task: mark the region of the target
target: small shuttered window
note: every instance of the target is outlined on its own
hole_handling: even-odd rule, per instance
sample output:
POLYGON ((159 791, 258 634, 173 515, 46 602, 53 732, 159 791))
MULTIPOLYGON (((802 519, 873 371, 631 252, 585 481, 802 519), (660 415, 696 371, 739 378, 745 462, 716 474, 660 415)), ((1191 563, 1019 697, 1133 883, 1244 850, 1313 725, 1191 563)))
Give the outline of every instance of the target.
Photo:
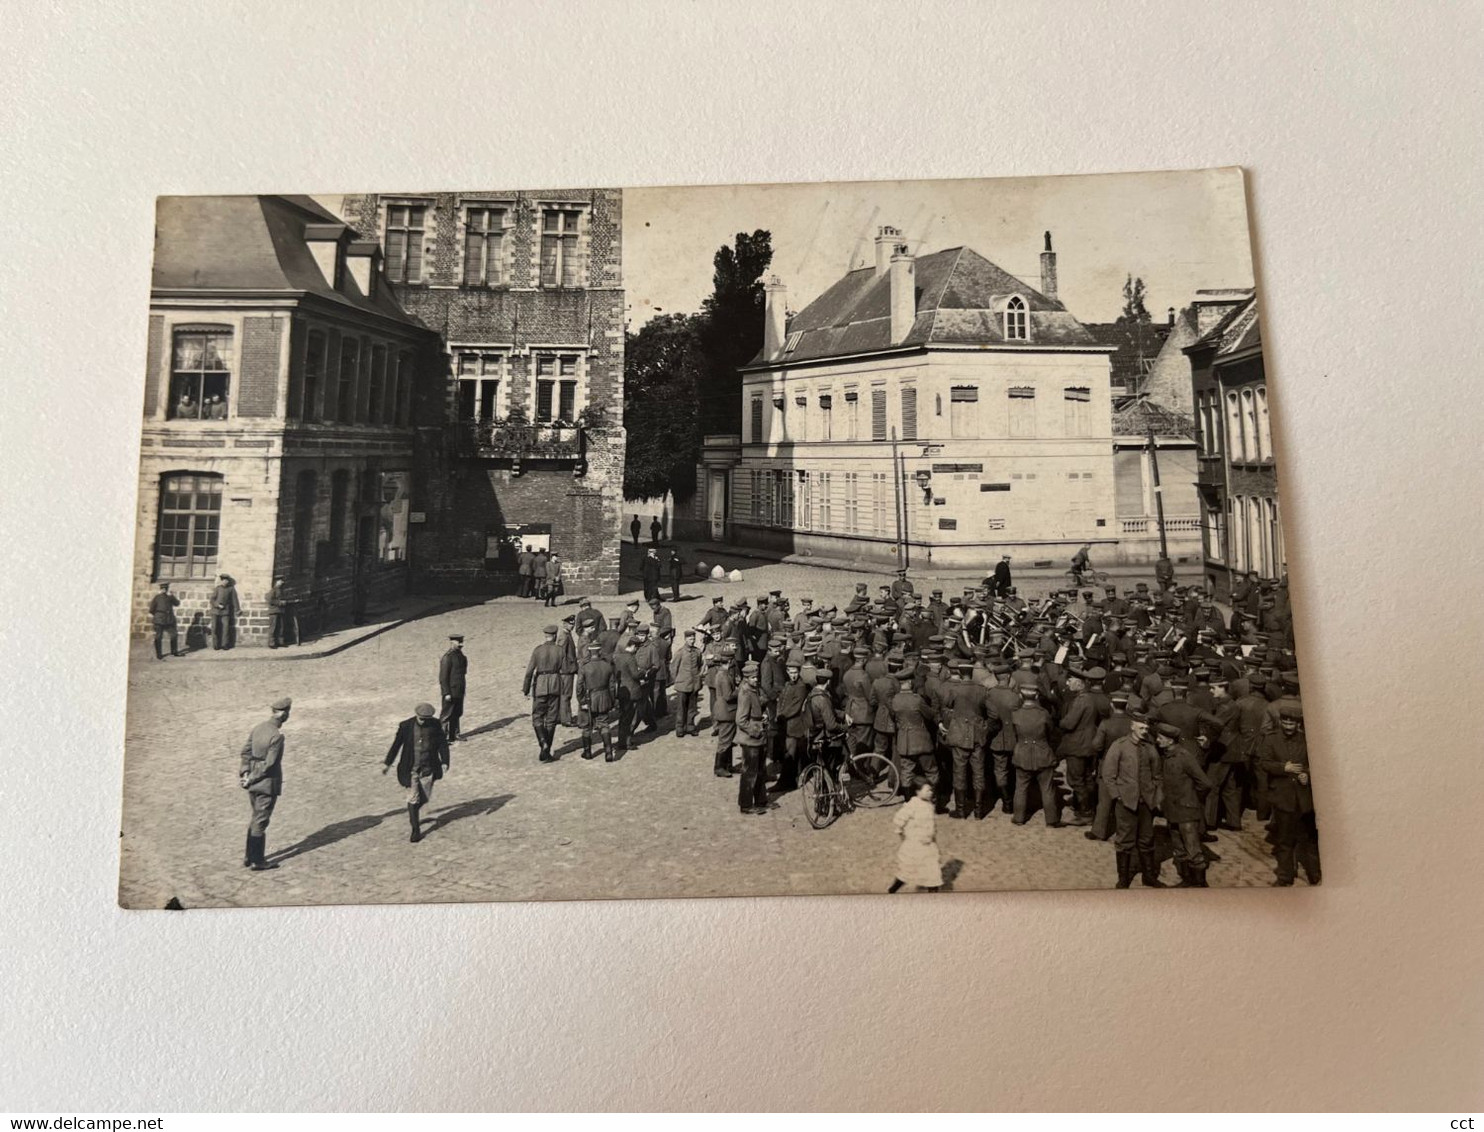
POLYGON ((760 443, 764 442, 763 431, 763 400, 761 396, 753 396, 750 403, 751 439, 752 443, 760 443))
POLYGON ((887 439, 886 392, 884 388, 874 388, 872 392, 872 439, 878 441, 887 439))
POLYGON ((915 440, 917 436, 917 400, 915 387, 905 387, 901 391, 902 439, 907 440, 915 440))

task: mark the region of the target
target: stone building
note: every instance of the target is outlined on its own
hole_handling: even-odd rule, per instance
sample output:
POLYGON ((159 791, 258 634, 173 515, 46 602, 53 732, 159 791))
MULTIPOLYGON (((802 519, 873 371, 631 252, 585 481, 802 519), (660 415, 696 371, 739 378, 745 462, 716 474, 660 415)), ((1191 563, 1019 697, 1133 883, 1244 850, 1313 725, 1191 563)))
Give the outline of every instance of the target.
POLYGON ((1199 460, 1198 489, 1204 513, 1204 570, 1207 584, 1221 601, 1228 600, 1235 577, 1252 571, 1263 579, 1277 579, 1286 572, 1277 483, 1259 318, 1255 295, 1249 291, 1236 303, 1228 295, 1195 303, 1201 337, 1183 349, 1191 365, 1199 460))
POLYGON ((148 627, 147 605, 159 581, 168 580, 182 601, 178 614, 188 639, 202 636, 208 599, 219 572, 235 577, 243 610, 237 633, 241 643, 262 642, 268 629, 264 596, 278 574, 301 615, 319 622, 349 616, 360 604, 385 600, 407 591, 410 565, 410 483, 414 457, 414 420, 432 337, 404 312, 382 280, 382 251, 310 198, 277 196, 163 197, 158 203, 144 393, 132 623, 138 633, 148 627))
POLYGON ((516 585, 515 552, 521 545, 544 546, 563 555, 569 591, 617 592, 623 473, 622 386, 623 377, 622 202, 620 190, 590 189, 531 192, 494 189, 460 193, 411 192, 344 197, 341 210, 356 228, 376 235, 386 249, 386 275, 401 306, 439 336, 440 409, 420 429, 415 495, 426 518, 414 535, 414 583, 419 589, 503 592, 516 585))
POLYGON ((767 282, 764 349, 743 372, 743 414, 739 436, 704 439, 699 499, 714 536, 777 550, 860 560, 893 561, 900 535, 912 562, 978 567, 1007 551, 1026 561, 1066 561, 1081 543, 1110 544, 1117 540, 1108 346, 1099 345, 1056 296, 1056 256, 1047 233, 1039 290, 1012 276, 969 247, 912 256, 897 229, 883 226, 875 239, 875 265, 851 271, 786 323, 784 285, 775 278, 767 282))

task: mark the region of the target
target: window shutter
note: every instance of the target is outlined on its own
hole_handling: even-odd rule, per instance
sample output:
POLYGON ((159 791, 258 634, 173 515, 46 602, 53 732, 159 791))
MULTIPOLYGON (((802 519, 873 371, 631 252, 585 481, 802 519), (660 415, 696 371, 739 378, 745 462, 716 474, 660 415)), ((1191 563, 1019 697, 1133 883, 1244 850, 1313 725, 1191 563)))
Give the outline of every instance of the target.
POLYGON ((873 440, 885 440, 887 428, 886 419, 886 394, 885 389, 872 389, 872 426, 873 440))
POLYGON ((763 443, 763 402, 761 397, 754 397, 751 401, 751 439, 753 443, 763 443))
POLYGON ((916 387, 908 387, 901 390, 902 425, 902 439, 907 440, 915 440, 917 435, 916 387))

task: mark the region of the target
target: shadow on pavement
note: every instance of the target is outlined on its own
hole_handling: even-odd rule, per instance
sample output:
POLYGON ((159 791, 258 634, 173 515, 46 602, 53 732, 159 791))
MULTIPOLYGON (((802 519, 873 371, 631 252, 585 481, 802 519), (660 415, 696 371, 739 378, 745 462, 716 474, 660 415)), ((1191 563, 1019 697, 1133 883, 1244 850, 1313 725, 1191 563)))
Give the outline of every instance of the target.
POLYGON ((963 870, 964 862, 958 858, 953 858, 943 864, 942 869, 943 883, 941 887, 941 891, 949 892, 953 891, 954 883, 963 870))
POLYGON ((269 856, 270 861, 281 862, 297 856, 323 848, 376 827, 387 818, 407 813, 404 806, 380 814, 363 816, 333 823, 307 836, 297 843, 269 856))
POLYGON ((466 739, 500 730, 520 720, 529 718, 523 715, 513 715, 482 724, 474 729, 462 731, 462 737, 466 739))
POLYGON ((449 824, 466 818, 493 814, 515 797, 512 793, 465 801, 429 815, 430 821, 429 830, 440 829, 449 824))

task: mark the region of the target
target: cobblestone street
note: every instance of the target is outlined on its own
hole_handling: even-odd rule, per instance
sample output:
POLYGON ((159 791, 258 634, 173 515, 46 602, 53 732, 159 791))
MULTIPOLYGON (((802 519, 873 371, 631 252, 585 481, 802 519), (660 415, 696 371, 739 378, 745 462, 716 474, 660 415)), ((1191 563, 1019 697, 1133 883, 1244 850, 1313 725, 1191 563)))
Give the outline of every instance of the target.
MULTIPOLYGON (((174 896, 184 907, 351 903, 615 898, 883 892, 892 879, 896 846, 891 809, 851 812, 821 832, 809 828, 797 794, 783 795, 764 816, 743 816, 736 807, 737 781, 713 778, 708 737, 677 739, 667 729, 615 764, 582 760, 577 730, 559 731, 556 764, 540 764, 520 686, 527 658, 554 611, 517 598, 501 598, 412 620, 331 656, 269 660, 261 650, 242 650, 242 658, 153 660, 147 643, 134 642, 130 667, 120 900, 126 907, 161 907, 174 896), (409 845, 403 791, 381 765, 397 725, 421 699, 437 703, 437 666, 449 632, 464 632, 470 664, 462 743, 453 744, 451 769, 424 810, 425 840, 409 845), (279 695, 293 696, 293 714, 285 728, 284 790, 268 833, 269 856, 283 867, 259 874, 239 867, 249 806, 237 783, 238 753, 247 733, 279 695)), ((1112 844, 1088 841, 1079 828, 1047 829, 1040 814, 1018 828, 998 809, 984 822, 938 819, 938 835, 947 876, 955 890, 1112 888, 1115 872, 1112 844)), ((880 577, 801 565, 740 563, 748 599, 773 588, 843 605, 857 580, 880 577)), ((1249 813, 1243 834, 1221 833, 1208 881, 1212 887, 1268 885, 1274 874, 1261 829, 1249 813)), ((700 581, 686 585, 674 611, 677 628, 693 624, 717 592, 735 599, 740 585, 700 581)), ((596 600, 605 615, 618 611, 623 598, 596 600)), ((914 576, 919 587, 963 588, 914 576)))

